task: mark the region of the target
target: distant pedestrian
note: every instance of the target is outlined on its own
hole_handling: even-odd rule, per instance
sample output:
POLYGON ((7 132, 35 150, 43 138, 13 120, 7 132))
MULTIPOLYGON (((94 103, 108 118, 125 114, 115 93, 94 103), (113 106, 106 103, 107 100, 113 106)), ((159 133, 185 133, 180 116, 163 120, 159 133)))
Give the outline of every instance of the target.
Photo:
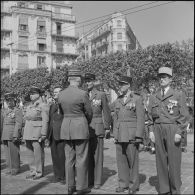
POLYGON ((43 177, 44 173, 44 141, 46 138, 48 128, 49 114, 49 106, 45 103, 43 101, 40 95, 41 93, 40 89, 36 86, 32 86, 30 90, 30 97, 31 101, 29 105, 27 106, 25 116, 24 115, 25 123, 23 137, 26 143, 26 146, 29 157, 28 159, 30 168, 30 172, 26 177, 27 179, 31 179, 35 180, 40 178, 43 177))
POLYGON ((3 128, 2 136, 1 138, 3 142, 4 147, 6 156, 6 162, 8 170, 6 174, 16 175, 19 171, 20 167, 20 141, 20 134, 22 127, 22 121, 23 117, 22 114, 22 110, 16 107, 16 95, 12 93, 8 93, 6 94, 5 95, 5 99, 8 106, 4 111, 3 111, 1 120, 3 128))
POLYGON ((65 157, 64 148, 65 144, 64 140, 60 140, 60 133, 62 121, 64 117, 62 111, 59 106, 58 101, 58 96, 61 90, 62 90, 61 86, 55 86, 54 90, 53 91, 53 97, 55 101, 51 104, 49 112, 49 123, 46 142, 47 146, 50 146, 51 150, 51 155, 53 164, 54 178, 52 182, 54 183, 58 182, 62 184, 65 184, 65 157))
POLYGON ((159 70, 159 75, 160 88, 150 99, 149 103, 148 110, 150 117, 149 121, 150 135, 151 140, 155 143, 156 154, 156 158, 157 174, 159 185, 159 194, 180 194, 181 180, 181 140, 185 131, 187 124, 188 113, 184 94, 180 91, 175 90, 170 87, 172 80, 172 69, 168 67, 160 67, 159 70))

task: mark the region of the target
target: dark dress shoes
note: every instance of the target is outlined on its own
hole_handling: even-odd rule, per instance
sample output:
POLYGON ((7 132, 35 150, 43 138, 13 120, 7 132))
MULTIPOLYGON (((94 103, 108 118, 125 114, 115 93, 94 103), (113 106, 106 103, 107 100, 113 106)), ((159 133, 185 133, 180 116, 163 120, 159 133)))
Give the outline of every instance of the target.
POLYGON ((120 187, 117 187, 115 191, 118 193, 124 192, 128 190, 128 187, 124 188, 120 187))
POLYGON ((91 192, 91 191, 88 187, 88 189, 81 190, 77 190, 77 194, 86 194, 91 192))
POLYGON ((68 187, 68 194, 73 194, 76 190, 76 188, 74 187, 68 187))

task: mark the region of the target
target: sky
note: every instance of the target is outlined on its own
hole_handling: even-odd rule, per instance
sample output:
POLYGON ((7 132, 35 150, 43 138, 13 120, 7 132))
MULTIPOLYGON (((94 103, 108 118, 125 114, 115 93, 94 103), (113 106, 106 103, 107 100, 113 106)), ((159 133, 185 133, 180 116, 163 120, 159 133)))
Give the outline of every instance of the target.
MULTIPOLYGON (((127 21, 134 33, 142 47, 144 48, 150 45, 170 42, 171 43, 178 41, 186 40, 190 38, 194 38, 194 1, 172 1, 172 3, 167 4, 149 9, 126 15, 127 21)), ((117 11, 124 10, 152 2, 153 1, 71 1, 72 5, 73 5, 72 14, 76 16, 76 32, 80 33, 86 32, 99 23, 94 23, 99 21, 102 19, 98 19, 87 23, 79 24, 84 21, 106 15, 111 14, 117 11), (89 25, 83 28, 83 25, 93 23, 89 25)), ((169 1, 154 1, 155 3, 134 9, 129 10, 124 12, 125 13, 134 12, 139 10, 168 2, 169 1)))

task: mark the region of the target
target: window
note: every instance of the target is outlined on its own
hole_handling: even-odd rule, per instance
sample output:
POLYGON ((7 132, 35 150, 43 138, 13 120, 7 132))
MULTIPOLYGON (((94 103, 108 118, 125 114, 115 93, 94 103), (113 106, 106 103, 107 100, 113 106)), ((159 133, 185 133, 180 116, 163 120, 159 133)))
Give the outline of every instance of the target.
POLYGON ((26 17, 20 17, 19 20, 19 30, 23 31, 27 31, 28 29, 28 18, 26 17))
POLYGON ((43 5, 39 4, 38 3, 36 8, 40 10, 43 10, 43 5))
POLYGON ((45 33, 46 32, 46 28, 45 25, 46 27, 46 22, 44 21, 38 20, 37 23, 37 28, 38 32, 45 33))
POLYGON ((28 56, 26 55, 19 55, 18 58, 18 68, 16 68, 20 71, 25 70, 29 68, 28 61, 28 56))
POLYGON ((19 36, 18 50, 19 49, 24 50, 28 50, 28 37, 24 36, 19 36))
POLYGON ((46 57, 44 56, 37 56, 37 67, 41 67, 46 65, 46 57))
POLYGON ((117 27, 122 27, 122 23, 121 20, 117 20, 117 27))
POLYGON ((19 2, 17 3, 18 7, 24 8, 27 7, 25 2, 19 2))
POLYGON ((122 33, 117 33, 117 39, 120 40, 122 39, 122 33))
POLYGON ((56 42, 56 48, 57 52, 63 52, 63 39, 57 39, 56 42))
POLYGON ((118 44, 118 50, 121 51, 122 49, 122 44, 118 44))
POLYGON ((60 35, 61 35, 61 23, 56 23, 57 29, 57 34, 60 35))
POLYGON ((44 39, 38 39, 37 42, 38 46, 37 44, 38 48, 37 47, 38 51, 45 51, 46 49, 46 40, 44 39))

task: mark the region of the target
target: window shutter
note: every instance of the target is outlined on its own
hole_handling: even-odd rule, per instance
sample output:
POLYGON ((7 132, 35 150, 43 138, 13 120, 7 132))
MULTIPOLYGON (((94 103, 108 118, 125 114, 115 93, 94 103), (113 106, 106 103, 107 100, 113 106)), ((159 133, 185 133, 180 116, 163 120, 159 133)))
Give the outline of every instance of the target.
POLYGON ((28 61, 28 56, 26 55, 19 55, 18 58, 18 70, 24 70, 29 68, 28 61))

